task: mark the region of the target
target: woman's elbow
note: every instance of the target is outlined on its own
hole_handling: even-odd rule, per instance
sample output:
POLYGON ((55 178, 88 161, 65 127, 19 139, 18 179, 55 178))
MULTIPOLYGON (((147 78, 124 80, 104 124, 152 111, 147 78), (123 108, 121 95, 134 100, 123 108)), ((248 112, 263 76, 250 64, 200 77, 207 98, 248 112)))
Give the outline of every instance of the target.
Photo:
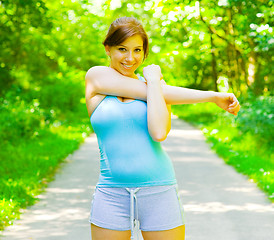
POLYGON ((152 139, 156 142, 161 142, 165 140, 167 138, 165 137, 161 138, 154 138, 152 139))
POLYGON ((169 121, 165 127, 159 127, 158 125, 156 129, 155 126, 148 127, 150 136, 151 136, 153 140, 157 142, 161 142, 165 140, 167 137, 171 129, 171 122, 169 121))
POLYGON ((157 142, 161 142, 165 140, 167 138, 168 132, 162 132, 164 133, 157 132, 159 133, 154 134, 151 136, 154 141, 157 142))

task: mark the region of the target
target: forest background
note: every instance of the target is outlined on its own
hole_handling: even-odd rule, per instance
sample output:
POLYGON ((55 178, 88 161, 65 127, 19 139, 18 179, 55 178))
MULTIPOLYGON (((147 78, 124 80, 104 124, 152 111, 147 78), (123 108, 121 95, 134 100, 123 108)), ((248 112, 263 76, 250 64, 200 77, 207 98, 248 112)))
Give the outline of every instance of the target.
POLYGON ((273 35, 273 1, 259 0, 204 0, 196 1, 184 0, 176 1, 162 0, 132 1, 108 0, 50 0, 0 0, 0 138, 0 231, 20 216, 21 209, 33 204, 64 161, 92 131, 85 105, 84 91, 85 83, 84 79, 86 71, 93 65, 109 65, 102 43, 110 23, 119 16, 134 16, 142 22, 149 36, 150 54, 143 66, 153 63, 160 65, 167 84, 196 89, 226 92, 232 92, 239 98, 242 108, 237 117, 224 112, 211 103, 179 106, 172 106, 173 113, 202 129, 211 145, 223 159, 237 170, 247 175, 250 181, 256 182, 270 200, 274 199, 273 117, 274 112, 273 99, 274 40, 273 35))

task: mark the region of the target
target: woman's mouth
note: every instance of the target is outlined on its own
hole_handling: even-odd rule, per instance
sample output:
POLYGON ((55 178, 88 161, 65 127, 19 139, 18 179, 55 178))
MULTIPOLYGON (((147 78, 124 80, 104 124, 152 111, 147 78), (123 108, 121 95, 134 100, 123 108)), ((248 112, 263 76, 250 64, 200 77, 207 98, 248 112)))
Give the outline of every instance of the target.
POLYGON ((132 65, 122 63, 123 67, 126 69, 131 69, 134 65, 135 64, 130 64, 132 65))

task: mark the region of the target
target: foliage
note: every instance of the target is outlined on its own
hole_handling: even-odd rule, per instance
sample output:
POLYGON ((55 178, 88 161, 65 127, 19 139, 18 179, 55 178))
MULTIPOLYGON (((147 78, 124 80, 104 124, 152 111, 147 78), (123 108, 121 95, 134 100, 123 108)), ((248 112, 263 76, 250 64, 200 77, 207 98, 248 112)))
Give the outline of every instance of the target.
POLYGON ((233 165, 238 171, 247 175, 251 180, 256 182, 268 195, 271 200, 274 201, 274 173, 273 138, 274 134, 273 130, 274 120, 273 97, 260 97, 248 101, 242 104, 241 110, 236 118, 232 115, 221 110, 211 103, 205 104, 186 105, 178 106, 173 106, 173 112, 181 118, 188 121, 201 128, 208 140, 219 155, 224 158, 227 163, 233 165))
POLYGON ((40 129, 43 116, 43 112, 39 107, 38 109, 39 103, 34 99, 29 105, 24 101, 20 101, 20 97, 18 95, 16 98, 16 102, 12 103, 8 100, 1 101, 1 105, 0 109, 1 111, 0 126, 0 136, 3 141, 11 141, 15 143, 22 137, 31 137, 39 129, 40 129))
POLYGON ((20 67, 31 73, 39 76, 46 69, 42 67, 49 64, 49 60, 45 54, 42 54, 46 44, 43 38, 49 34, 52 27, 51 22, 47 13, 47 8, 44 1, 40 0, 36 1, 6 0, 4 1, 0 1, 0 44, 1 48, 0 59, 0 77, 1 75, 0 88, 2 92, 8 90, 12 83, 16 82, 16 78, 11 74, 14 72, 20 67))
MULTIPOLYGON (((35 203, 35 197, 46 184, 66 155, 78 146, 84 136, 90 132, 84 97, 84 74, 93 65, 107 65, 108 61, 102 43, 110 23, 119 16, 134 16, 142 22, 150 38, 150 54, 144 65, 155 63, 161 66, 164 77, 168 84, 210 90, 229 91, 247 98, 250 91, 255 95, 271 96, 273 87, 273 10, 273 0, 266 1, 244 0, 212 0, 188 1, 150 0, 144 1, 130 0, 73 0, 53 1, 37 0, 0 0, 0 136, 2 140, 0 144, 0 208, 0 228, 19 216, 20 208, 35 203)), ((224 120, 232 124, 235 133, 234 140, 240 134, 246 139, 256 136, 261 145, 256 142, 253 146, 264 149, 273 134, 269 129, 272 125, 273 102, 266 98, 250 102, 235 123, 233 119, 226 116, 224 120)), ((219 122, 221 118, 210 111, 196 111, 196 119, 200 121, 209 118, 219 122)))
POLYGON ((271 151, 273 148, 273 144, 272 146, 274 134, 273 126, 274 124, 274 97, 264 97, 262 96, 254 101, 244 103, 243 107, 243 111, 241 111, 237 120, 238 127, 241 132, 241 134, 245 134, 249 133, 256 136, 257 140, 261 142, 263 146, 264 144, 269 145, 271 151))
POLYGON ((134 16, 141 20, 150 38, 150 57, 144 64, 156 63, 161 65, 165 77, 169 84, 203 89, 220 90, 221 85, 238 95, 246 94, 250 90, 257 95, 264 94, 273 88, 273 52, 274 48, 273 35, 273 0, 265 1, 247 0, 243 1, 229 0, 172 1, 164 0, 159 1, 149 0, 144 2, 137 0, 112 1, 108 0, 94 1, 87 0, 69 1, 17 1, 1 1, 1 16, 0 21, 2 34, 0 43, 4 51, 0 53, 1 89, 5 91, 9 89, 11 83, 22 84, 17 75, 18 69, 32 76, 24 81, 24 89, 33 84, 40 84, 42 79, 58 68, 60 56, 67 65, 86 71, 90 66, 107 64, 107 60, 102 43, 105 34, 109 25, 115 18, 123 16, 134 16))

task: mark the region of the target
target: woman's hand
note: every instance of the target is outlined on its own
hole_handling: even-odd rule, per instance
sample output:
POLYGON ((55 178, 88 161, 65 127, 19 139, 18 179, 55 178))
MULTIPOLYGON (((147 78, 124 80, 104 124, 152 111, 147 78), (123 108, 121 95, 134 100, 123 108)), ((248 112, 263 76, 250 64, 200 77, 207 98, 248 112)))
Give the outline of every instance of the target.
POLYGON ((227 111, 232 114, 236 116, 240 109, 240 105, 237 99, 233 93, 220 93, 216 92, 215 100, 214 101, 216 104, 218 106, 226 111, 227 111))
POLYGON ((161 73, 161 69, 160 66, 152 64, 153 65, 149 65, 143 68, 143 75, 147 82, 160 82, 160 79, 164 78, 163 77, 161 73))

